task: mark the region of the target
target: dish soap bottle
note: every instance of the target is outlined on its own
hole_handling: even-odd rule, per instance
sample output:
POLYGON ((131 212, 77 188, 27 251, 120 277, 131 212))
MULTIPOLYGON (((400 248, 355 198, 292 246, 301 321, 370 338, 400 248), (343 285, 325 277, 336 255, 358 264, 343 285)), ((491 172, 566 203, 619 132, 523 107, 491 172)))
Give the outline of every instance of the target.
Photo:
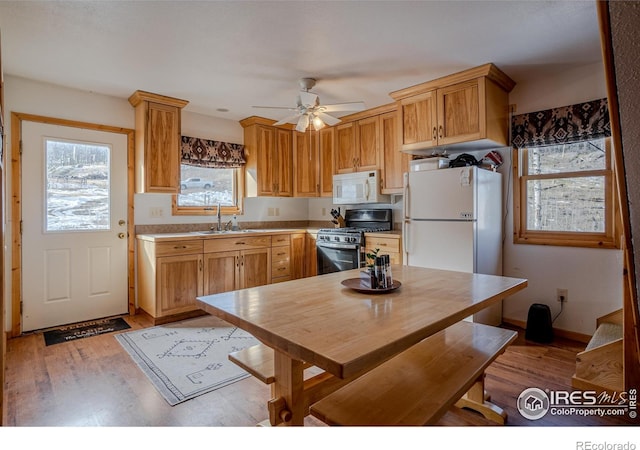
POLYGON ((231 230, 234 231, 238 231, 239 229, 238 223, 237 220, 237 216, 234 214, 232 218, 232 225, 231 230))

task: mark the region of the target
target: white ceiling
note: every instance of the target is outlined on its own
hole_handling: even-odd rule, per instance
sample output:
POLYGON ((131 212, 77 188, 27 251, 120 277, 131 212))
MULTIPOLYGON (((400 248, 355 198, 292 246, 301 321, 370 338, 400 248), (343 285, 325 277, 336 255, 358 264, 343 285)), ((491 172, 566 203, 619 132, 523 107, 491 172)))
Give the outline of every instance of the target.
POLYGON ((189 100, 188 111, 236 120, 256 114, 280 120, 288 112, 253 109, 252 105, 294 106, 300 77, 313 77, 319 80, 314 90, 323 104, 364 100, 367 109, 392 102, 389 92, 492 61, 518 83, 556 71, 601 60, 601 54, 595 0, 550 1, 144 1, 132 1, 0 1, 0 30, 2 34, 2 60, 5 74, 126 98, 137 89, 189 100))

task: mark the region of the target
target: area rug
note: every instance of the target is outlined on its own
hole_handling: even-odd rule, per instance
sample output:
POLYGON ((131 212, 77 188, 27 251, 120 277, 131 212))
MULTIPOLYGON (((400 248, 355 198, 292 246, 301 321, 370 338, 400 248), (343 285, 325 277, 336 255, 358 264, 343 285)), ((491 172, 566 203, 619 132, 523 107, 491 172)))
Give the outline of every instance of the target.
POLYGON ((80 339, 130 328, 129 325, 122 317, 114 318, 102 319, 65 326, 42 332, 47 346, 80 339))
POLYGON ((249 376, 249 374, 228 359, 228 354, 256 344, 258 340, 248 333, 213 316, 206 316, 198 318, 115 335, 116 338, 171 406, 175 405, 228 385, 249 376))

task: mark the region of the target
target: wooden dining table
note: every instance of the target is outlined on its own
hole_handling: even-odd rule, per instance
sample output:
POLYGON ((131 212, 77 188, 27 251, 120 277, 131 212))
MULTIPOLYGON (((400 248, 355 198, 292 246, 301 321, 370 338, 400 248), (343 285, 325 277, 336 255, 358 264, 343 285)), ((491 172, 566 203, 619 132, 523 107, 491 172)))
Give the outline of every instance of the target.
POLYGON ((274 351, 274 369, 275 381, 272 385, 272 399, 268 405, 271 424, 302 425, 310 405, 426 338, 527 287, 527 279, 393 265, 391 274, 400 287, 383 292, 374 292, 346 287, 342 281, 357 279, 361 272, 357 269, 212 295, 197 297, 197 303, 200 308, 250 333, 274 351), (304 371, 309 365, 322 369, 317 375, 305 379, 304 371))

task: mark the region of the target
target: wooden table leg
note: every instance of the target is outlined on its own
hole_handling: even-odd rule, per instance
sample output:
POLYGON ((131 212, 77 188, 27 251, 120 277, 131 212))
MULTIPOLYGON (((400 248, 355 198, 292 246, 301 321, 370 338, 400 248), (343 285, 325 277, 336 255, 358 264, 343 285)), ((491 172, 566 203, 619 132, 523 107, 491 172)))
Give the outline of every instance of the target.
POLYGON ((505 423, 507 416, 506 412, 501 408, 489 401, 489 397, 484 389, 484 380, 485 374, 483 373, 476 381, 469 391, 456 403, 456 406, 460 408, 467 408, 478 412, 488 419, 502 425, 505 423))
POLYGON ((276 350, 274 352, 274 369, 275 381, 272 385, 272 400, 268 401, 269 416, 271 425, 303 425, 305 413, 304 408, 304 381, 303 377, 304 369, 304 362, 294 359, 276 350))

